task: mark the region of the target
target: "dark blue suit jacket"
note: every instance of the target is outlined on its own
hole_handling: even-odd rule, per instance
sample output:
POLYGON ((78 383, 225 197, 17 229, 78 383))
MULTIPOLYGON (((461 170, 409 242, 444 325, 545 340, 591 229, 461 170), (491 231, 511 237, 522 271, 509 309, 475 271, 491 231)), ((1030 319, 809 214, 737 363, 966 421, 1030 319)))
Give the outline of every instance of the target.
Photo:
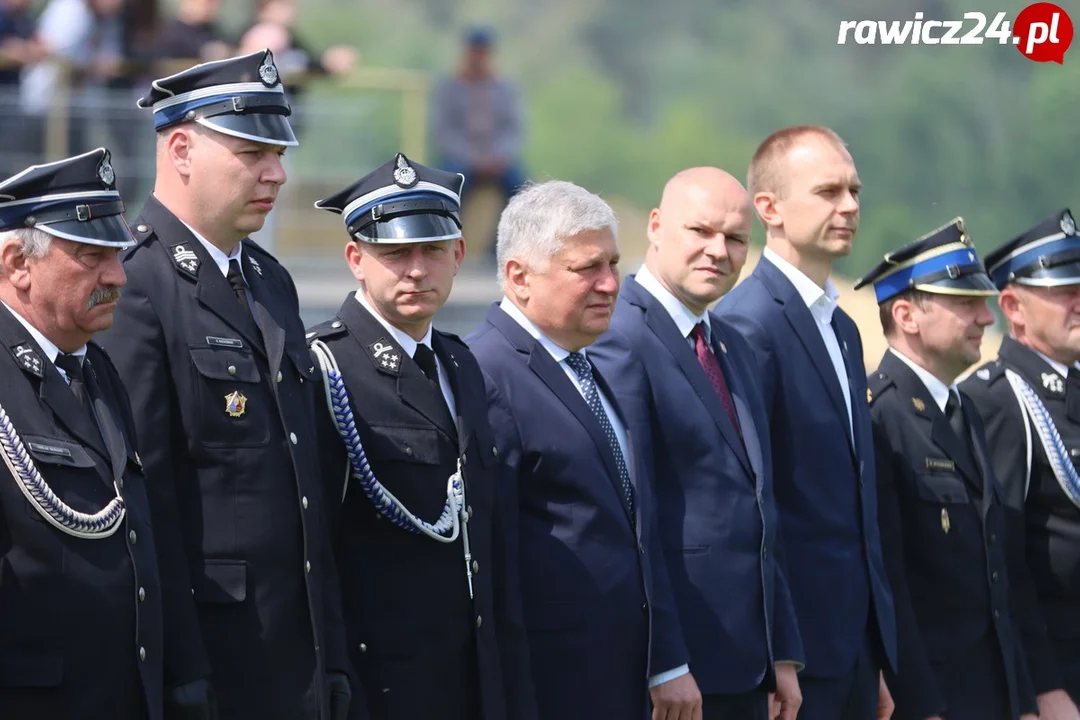
POLYGON ((869 627, 876 629, 886 657, 878 660, 896 666, 896 637, 893 601, 885 572, 878 529, 874 447, 860 335, 852 319, 837 308, 832 321, 844 354, 851 397, 854 437, 850 429, 843 394, 815 320, 791 281, 764 256, 751 275, 721 300, 716 313, 740 331, 754 349, 757 370, 769 416, 776 493, 789 572, 788 576, 807 660, 805 674, 812 677, 839 677, 852 670, 869 627))
MULTIPOLYGON (((649 713, 647 678, 687 663, 689 658, 679 628, 664 568, 655 573, 663 582, 653 583, 654 567, 664 561, 655 535, 647 467, 639 461, 634 446, 643 429, 621 414, 631 448, 628 460, 636 495, 634 525, 622 499, 615 458, 596 418, 576 388, 547 350, 512 318, 495 305, 467 341, 486 376, 491 424, 500 456, 511 471, 507 526, 518 553, 524 615, 541 718, 560 720, 607 718, 645 719, 649 713)), ((615 397, 599 373, 593 373, 599 388, 617 409, 615 397)))
POLYGON ((774 501, 768 423, 754 371, 752 352, 743 339, 714 315, 710 317, 712 346, 727 380, 745 440, 741 440, 692 349, 663 305, 631 277, 623 286, 609 331, 588 352, 614 389, 620 405, 635 424, 652 431, 636 438, 638 453, 650 459, 661 541, 695 680, 704 694, 729 694, 776 686, 772 668, 775 659, 803 662, 803 652, 781 558, 776 507, 774 501))

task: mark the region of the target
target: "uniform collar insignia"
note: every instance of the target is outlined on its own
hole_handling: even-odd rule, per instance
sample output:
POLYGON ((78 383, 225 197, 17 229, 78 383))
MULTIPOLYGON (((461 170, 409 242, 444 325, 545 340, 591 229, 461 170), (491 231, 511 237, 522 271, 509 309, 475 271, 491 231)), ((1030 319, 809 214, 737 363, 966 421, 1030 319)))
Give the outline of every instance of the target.
POLYGON ((170 247, 172 260, 175 266, 180 270, 193 278, 197 277, 200 261, 198 257, 192 249, 192 243, 185 242, 174 245, 170 247))
POLYGON ((377 369, 390 374, 398 375, 400 372, 401 357, 403 353, 387 338, 383 337, 369 346, 372 356, 373 361, 377 369))
POLYGON ((44 366, 42 357, 32 345, 25 343, 13 346, 12 351, 17 363, 27 372, 39 378, 43 378, 44 371, 43 370, 44 366))
POLYGON ((1059 374, 1055 372, 1042 372, 1041 377, 1042 385, 1050 392, 1057 394, 1063 393, 1065 389, 1063 380, 1059 374))
POLYGON ((248 259, 249 263, 258 275, 261 277, 263 276, 263 272, 258 262, 249 254, 248 259))

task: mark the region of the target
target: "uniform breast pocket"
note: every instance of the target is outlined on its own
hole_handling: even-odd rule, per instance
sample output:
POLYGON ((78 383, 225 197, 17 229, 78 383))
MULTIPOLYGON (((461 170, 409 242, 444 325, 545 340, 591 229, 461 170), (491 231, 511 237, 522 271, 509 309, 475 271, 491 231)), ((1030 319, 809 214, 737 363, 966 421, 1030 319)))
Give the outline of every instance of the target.
POLYGON ((970 498, 964 481, 955 475, 920 473, 915 475, 915 479, 920 499, 935 504, 959 504, 970 503, 970 498))
POLYGON ((371 455, 385 461, 392 461, 413 464, 438 464, 440 460, 439 455, 438 430, 434 428, 387 425, 371 425, 372 437, 371 455))
POLYGON ((262 377, 254 358, 249 352, 225 348, 189 347, 191 359, 198 376, 196 394, 198 426, 197 431, 205 447, 258 447, 268 444, 270 432, 270 420, 269 413, 273 412, 261 383, 262 377))

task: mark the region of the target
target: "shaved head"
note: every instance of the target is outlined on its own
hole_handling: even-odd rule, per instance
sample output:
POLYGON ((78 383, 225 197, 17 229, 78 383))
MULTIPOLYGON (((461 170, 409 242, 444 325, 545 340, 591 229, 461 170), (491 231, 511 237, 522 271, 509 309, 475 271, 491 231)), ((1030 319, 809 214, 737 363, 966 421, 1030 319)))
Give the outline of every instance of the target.
POLYGON ((713 167, 694 167, 679 172, 665 185, 659 206, 650 213, 648 231, 650 246, 646 259, 646 267, 670 292, 695 314, 702 314, 708 306, 733 287, 745 262, 749 245, 753 210, 750 196, 739 180, 724 170, 713 167))

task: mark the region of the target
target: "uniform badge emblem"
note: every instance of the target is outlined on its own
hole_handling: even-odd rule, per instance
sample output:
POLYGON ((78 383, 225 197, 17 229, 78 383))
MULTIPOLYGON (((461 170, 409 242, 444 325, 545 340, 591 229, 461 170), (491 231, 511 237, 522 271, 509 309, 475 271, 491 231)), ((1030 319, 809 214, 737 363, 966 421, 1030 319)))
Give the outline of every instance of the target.
POLYGON ((724 342, 720 341, 719 345, 721 349, 724 354, 727 354, 727 350, 726 346, 724 342))
POLYGON ((1059 394, 1064 392, 1064 384, 1062 379, 1057 373, 1042 373, 1041 376, 1043 385, 1048 391, 1059 394))
POLYGON ((912 397, 912 404, 915 409, 920 412, 925 412, 926 408, 925 402, 920 398, 916 397, 912 397))
POLYGON ((188 273, 195 274, 198 270, 200 261, 195 253, 188 248, 186 244, 179 244, 173 247, 173 261, 178 267, 188 273))
POLYGON ((40 378, 43 377, 43 362, 41 357, 29 344, 21 344, 14 347, 14 354, 17 362, 23 369, 40 378))
POLYGON ((115 173, 107 154, 98 167, 98 177, 107 188, 112 188, 115 182, 115 173))
POLYGON ((249 256, 248 259, 250 264, 257 274, 261 277, 263 276, 263 271, 262 273, 261 267, 255 259, 249 256))
POLYGON ((384 338, 376 342, 369 346, 376 364, 379 368, 390 372, 397 373, 400 367, 400 354, 398 350, 384 338))
POLYGON ((951 527, 951 523, 950 519, 949 514, 946 508, 942 508, 940 517, 941 527, 944 533, 947 534, 950 532, 951 527))
POLYGON ((261 81, 270 88, 277 85, 279 81, 279 74, 273 60, 272 54, 267 52, 266 56, 263 61, 258 70, 261 81))
POLYGON ((1060 222, 1060 226, 1063 233, 1068 236, 1076 235, 1076 225, 1074 220, 1070 213, 1067 210, 1063 215, 1060 222))
POLYGON ((989 380, 990 373, 988 369, 984 368, 977 371, 976 374, 977 377, 982 380, 985 381, 989 380))
POLYGON ((241 417, 245 412, 247 399, 245 395, 239 391, 235 391, 225 396, 226 405, 225 410, 230 417, 241 417))
POLYGON ((398 153, 396 160, 396 167, 393 174, 395 183, 404 188, 409 188, 415 185, 418 181, 418 177, 415 171, 409 164, 407 160, 403 154, 398 153))
POLYGON ((868 404, 872 402, 872 392, 870 388, 867 388, 867 391, 866 396, 868 404))

